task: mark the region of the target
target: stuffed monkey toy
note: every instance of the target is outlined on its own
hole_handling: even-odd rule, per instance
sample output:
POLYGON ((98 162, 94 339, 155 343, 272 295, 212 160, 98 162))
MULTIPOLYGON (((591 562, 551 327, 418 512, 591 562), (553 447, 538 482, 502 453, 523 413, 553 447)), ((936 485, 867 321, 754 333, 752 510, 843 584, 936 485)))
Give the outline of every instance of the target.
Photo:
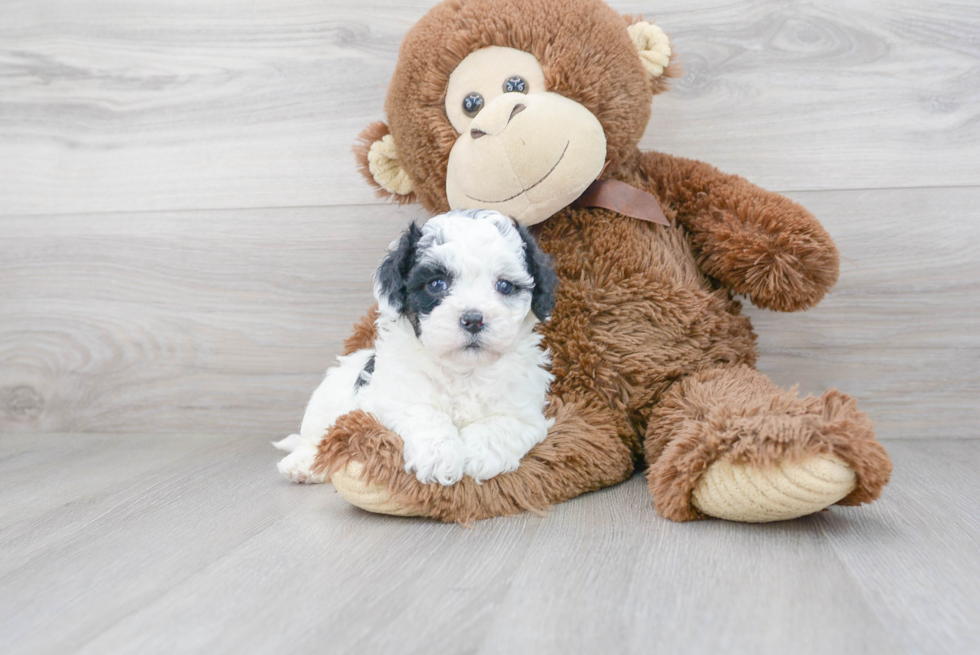
MULTIPOLYGON (((447 0, 430 10, 405 36, 385 105, 388 122, 368 126, 356 151, 363 173, 380 194, 399 203, 418 202, 433 214, 453 208, 489 208, 505 213, 531 229, 541 248, 552 256, 561 284, 551 321, 538 326, 553 357, 554 378, 547 413, 556 420, 546 439, 527 454, 517 470, 478 484, 469 477, 452 486, 420 483, 404 469, 399 438, 360 410, 342 417, 325 435, 314 467, 329 474, 338 492, 350 502, 371 511, 463 522, 527 510, 540 511, 564 500, 627 480, 637 468, 645 469, 656 510, 675 522, 708 517, 755 522, 785 520, 816 512, 834 504, 855 505, 875 500, 889 479, 891 461, 874 437, 871 422, 850 397, 832 388, 816 398, 781 389, 755 369, 756 338, 736 296, 773 311, 799 311, 815 305, 837 280, 839 255, 832 240, 816 219, 800 205, 698 161, 637 149, 649 121, 653 96, 666 90, 674 70, 668 38, 657 25, 621 16, 600 0, 447 0)), ((373 310, 357 326, 345 345, 347 352, 372 345, 373 310)))

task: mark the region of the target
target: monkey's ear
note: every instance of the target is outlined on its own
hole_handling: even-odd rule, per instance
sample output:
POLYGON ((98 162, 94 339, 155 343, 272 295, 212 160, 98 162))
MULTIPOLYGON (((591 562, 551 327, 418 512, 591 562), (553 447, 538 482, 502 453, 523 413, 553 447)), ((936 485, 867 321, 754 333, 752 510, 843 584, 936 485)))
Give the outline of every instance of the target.
POLYGON ((640 59, 650 78, 655 84, 663 77, 671 77, 673 72, 671 64, 671 57, 672 53, 668 37, 660 27, 643 20, 639 20, 628 26, 628 33, 638 52, 640 59))
POLYGON ((376 190, 378 197, 389 198, 400 204, 411 202, 415 199, 412 182, 401 166, 394 140, 386 123, 379 121, 369 125, 359 136, 353 150, 357 159, 360 172, 376 190))

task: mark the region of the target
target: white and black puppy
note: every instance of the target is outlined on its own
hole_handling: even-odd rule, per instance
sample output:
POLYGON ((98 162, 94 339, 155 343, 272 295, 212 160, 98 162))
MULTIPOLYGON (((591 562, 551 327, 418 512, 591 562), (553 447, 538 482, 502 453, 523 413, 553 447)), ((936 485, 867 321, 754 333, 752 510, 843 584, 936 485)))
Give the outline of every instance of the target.
POLYGON ((524 228, 494 211, 453 211, 431 218, 421 229, 413 223, 386 257, 375 275, 375 296, 380 306, 375 347, 340 358, 310 399, 299 433, 275 444, 281 449, 292 451, 277 467, 288 478, 297 482, 324 482, 325 476, 310 472, 319 442, 337 418, 354 409, 366 410, 403 439, 405 468, 424 483, 454 484, 467 474, 479 482, 518 468, 521 458, 545 437, 550 424, 543 415, 546 393, 552 377, 548 371, 549 357, 533 327, 537 321, 546 319, 552 312, 557 279, 548 259, 524 228))

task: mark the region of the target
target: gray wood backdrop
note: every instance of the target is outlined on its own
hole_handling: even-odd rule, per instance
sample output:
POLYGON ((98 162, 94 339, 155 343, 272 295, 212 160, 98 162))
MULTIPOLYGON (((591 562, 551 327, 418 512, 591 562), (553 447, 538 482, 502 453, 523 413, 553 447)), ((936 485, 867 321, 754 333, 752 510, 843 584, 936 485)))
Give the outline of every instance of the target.
MULTIPOLYGON (((402 34, 433 3, 428 0, 253 0, 0 0, 0 432, 201 432, 281 435, 297 428, 307 398, 354 321, 370 303, 370 278, 384 247, 421 210, 380 204, 356 172, 350 148, 362 126, 379 118, 402 34)), ((760 335, 761 367, 781 384, 814 393, 832 385, 860 397, 883 437, 978 437, 980 380, 980 3, 862 0, 819 2, 688 0, 613 1, 617 9, 655 19, 671 35, 687 74, 657 100, 642 146, 705 160, 804 203, 823 220, 845 256, 840 284, 820 306, 804 314, 784 315, 750 309, 760 335)))

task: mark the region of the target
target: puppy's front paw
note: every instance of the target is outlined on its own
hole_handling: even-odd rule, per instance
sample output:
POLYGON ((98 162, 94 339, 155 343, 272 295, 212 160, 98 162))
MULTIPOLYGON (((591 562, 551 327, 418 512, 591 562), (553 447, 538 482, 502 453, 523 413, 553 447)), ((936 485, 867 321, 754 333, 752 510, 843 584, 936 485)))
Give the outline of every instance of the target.
POLYGON ((502 473, 514 471, 520 466, 522 452, 509 452, 502 445, 511 441, 503 431, 501 426, 481 423, 475 423, 463 428, 460 432, 464 445, 465 460, 464 473, 481 483, 502 473), (490 447, 493 443, 497 448, 490 447))
POLYGON ((289 480, 295 483, 316 484, 327 482, 329 478, 325 472, 315 473, 311 470, 317 454, 317 447, 309 443, 302 443, 291 453, 278 462, 277 467, 280 473, 289 480))
POLYGON ((464 473, 465 455, 461 443, 457 439, 427 440, 423 442, 409 446, 407 441, 404 454, 406 472, 414 472, 418 480, 423 483, 437 482, 445 486, 453 485, 461 479, 464 473))

